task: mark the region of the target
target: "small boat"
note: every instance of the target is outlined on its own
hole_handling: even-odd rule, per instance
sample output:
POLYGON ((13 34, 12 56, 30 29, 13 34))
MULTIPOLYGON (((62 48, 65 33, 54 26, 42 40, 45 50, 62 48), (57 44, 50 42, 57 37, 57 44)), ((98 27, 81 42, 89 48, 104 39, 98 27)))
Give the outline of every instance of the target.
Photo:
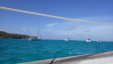
POLYGON ((99 42, 102 42, 100 39, 99 42))
POLYGON ((65 41, 69 41, 70 39, 70 34, 67 34, 66 37, 65 41))
POLYGON ((65 39, 65 41, 68 41, 68 39, 65 39))
POLYGON ((31 36, 29 39, 29 41, 34 41, 39 40, 38 37, 34 36, 31 36))
POLYGON ((96 42, 103 42, 100 40, 98 41, 96 42))
POLYGON ((33 39, 30 38, 27 40, 31 41, 33 39))
POLYGON ((91 39, 90 38, 85 41, 87 42, 91 42, 91 39))

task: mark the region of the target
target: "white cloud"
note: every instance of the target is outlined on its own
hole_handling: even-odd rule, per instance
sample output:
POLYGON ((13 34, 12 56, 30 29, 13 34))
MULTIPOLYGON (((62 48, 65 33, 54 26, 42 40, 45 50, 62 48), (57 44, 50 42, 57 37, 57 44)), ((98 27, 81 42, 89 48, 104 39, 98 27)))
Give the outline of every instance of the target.
POLYGON ((53 27, 59 24, 57 23, 59 22, 54 22, 56 23, 51 23, 46 25, 46 27, 53 27))
MULTIPOLYGON (((55 22, 47 24, 45 29, 43 30, 48 31, 48 32, 46 36, 42 36, 45 38, 46 37, 50 39, 63 39, 67 37, 65 36, 69 34, 70 36, 69 37, 70 39, 79 40, 85 40, 91 36, 92 38, 92 40, 96 40, 109 41, 113 41, 113 34, 112 36, 113 32, 113 28, 112 30, 113 26, 101 24, 95 24, 97 23, 93 24, 86 23, 82 23, 76 22, 78 23, 72 22, 64 22, 60 23, 55 22), (49 36, 51 37, 48 37, 49 36), (108 36, 110 37, 107 37, 108 36)), ((110 22, 107 22, 107 19, 109 20, 109 18, 106 18, 104 17, 105 18, 99 17, 101 18, 97 17, 99 18, 93 17, 86 20, 89 20, 87 21, 93 20, 91 21, 97 20, 97 21, 101 20, 106 19, 106 23, 108 23, 110 22)), ((43 34, 45 35, 45 33, 43 34)))

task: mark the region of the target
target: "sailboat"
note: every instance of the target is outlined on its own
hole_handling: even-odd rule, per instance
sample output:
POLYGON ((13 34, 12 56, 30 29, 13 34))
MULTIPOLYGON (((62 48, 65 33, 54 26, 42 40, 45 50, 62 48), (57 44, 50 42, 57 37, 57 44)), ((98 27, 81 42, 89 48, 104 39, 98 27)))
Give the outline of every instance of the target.
POLYGON ((66 41, 68 41, 67 37, 65 40, 66 41))
POLYGON ((65 40, 65 41, 69 41, 69 38, 70 34, 68 34, 66 39, 65 40))
POLYGON ((34 36, 31 36, 29 39, 30 41, 34 41, 39 40, 38 37, 34 36))
POLYGON ((40 38, 39 37, 40 33, 39 35, 40 32, 39 29, 38 31, 36 31, 35 35, 30 37, 29 40, 32 41, 38 41, 42 39, 40 38))
POLYGON ((91 42, 91 39, 90 38, 85 41, 87 42, 91 42))
POLYGON ((36 36, 35 34, 33 37, 32 35, 29 39, 30 41, 34 41, 41 40, 41 38, 40 40, 38 35, 36 36), (37 36, 38 36, 38 37, 37 38, 37 36))
POLYGON ((85 41, 87 42, 91 42, 91 36, 85 41))
POLYGON ((96 42, 103 42, 100 40, 98 41, 96 42))

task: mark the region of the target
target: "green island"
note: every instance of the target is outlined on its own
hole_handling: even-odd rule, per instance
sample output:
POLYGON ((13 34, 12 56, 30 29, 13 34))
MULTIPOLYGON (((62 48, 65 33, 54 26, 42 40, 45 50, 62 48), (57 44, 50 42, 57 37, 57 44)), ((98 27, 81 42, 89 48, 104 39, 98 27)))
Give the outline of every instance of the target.
POLYGON ((28 35, 23 34, 19 34, 9 33, 4 31, 0 31, 0 39, 27 39, 31 37, 33 37, 28 35))

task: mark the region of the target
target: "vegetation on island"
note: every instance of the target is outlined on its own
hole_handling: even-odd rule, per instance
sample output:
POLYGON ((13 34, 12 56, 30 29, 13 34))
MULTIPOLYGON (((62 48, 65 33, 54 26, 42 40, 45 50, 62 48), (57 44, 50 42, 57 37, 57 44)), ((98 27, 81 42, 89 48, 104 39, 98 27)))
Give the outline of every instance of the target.
POLYGON ((9 33, 2 31, 0 31, 0 39, 27 39, 31 37, 31 36, 23 34, 19 34, 9 33))

